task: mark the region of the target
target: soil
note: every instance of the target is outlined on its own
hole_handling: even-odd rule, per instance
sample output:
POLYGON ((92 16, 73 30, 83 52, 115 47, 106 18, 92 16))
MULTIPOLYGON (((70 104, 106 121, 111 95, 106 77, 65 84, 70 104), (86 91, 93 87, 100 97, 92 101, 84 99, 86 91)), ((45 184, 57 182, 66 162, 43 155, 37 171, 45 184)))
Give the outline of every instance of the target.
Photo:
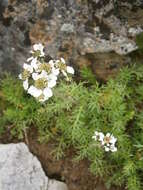
MULTIPOLYGON (((27 134, 27 138, 23 139, 24 140, 19 140, 11 136, 9 131, 5 132, 6 133, 1 136, 0 137, 0 143, 5 143, 3 144, 12 143, 25 142, 28 146, 31 152, 38 157, 46 174, 49 178, 58 179, 56 180, 64 181, 68 186, 69 190, 107 190, 102 182, 93 175, 89 170, 89 161, 85 159, 81 161, 77 162, 73 161, 73 159, 75 156, 76 152, 72 147, 65 151, 65 155, 62 159, 58 160, 55 159, 52 153, 56 145, 55 142, 49 142, 45 144, 40 144, 38 141, 38 134, 35 128, 31 128, 27 134)), ((113 188, 109 190, 120 190, 117 188, 113 188)))

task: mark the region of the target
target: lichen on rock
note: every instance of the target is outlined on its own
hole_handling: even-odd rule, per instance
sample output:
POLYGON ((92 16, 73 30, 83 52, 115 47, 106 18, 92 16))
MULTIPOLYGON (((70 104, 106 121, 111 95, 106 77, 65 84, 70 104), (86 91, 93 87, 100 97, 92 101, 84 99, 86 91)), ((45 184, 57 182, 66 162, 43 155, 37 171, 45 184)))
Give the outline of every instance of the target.
POLYGON ((143 24, 142 20, 143 12, 143 4, 141 0, 132 1, 100 0, 72 0, 68 1, 64 0, 42 0, 34 1, 2 0, 0 3, 1 10, 0 19, 0 66, 1 70, 8 70, 11 72, 18 72, 19 68, 23 65, 24 60, 27 55, 31 45, 40 42, 46 46, 46 54, 53 59, 59 58, 59 56, 63 56, 68 61, 72 64, 76 64, 80 57, 88 54, 114 52, 120 55, 127 55, 138 48, 135 42, 135 36, 143 31, 143 24))

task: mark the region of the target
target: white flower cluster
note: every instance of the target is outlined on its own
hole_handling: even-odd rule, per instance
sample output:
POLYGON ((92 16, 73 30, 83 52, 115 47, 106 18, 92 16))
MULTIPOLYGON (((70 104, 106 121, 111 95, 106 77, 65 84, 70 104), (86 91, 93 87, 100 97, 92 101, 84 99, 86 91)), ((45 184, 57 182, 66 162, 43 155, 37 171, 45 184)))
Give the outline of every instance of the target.
POLYGON ((23 86, 24 88, 27 92, 29 94, 36 98, 38 101, 43 102, 47 100, 53 95, 52 89, 55 85, 56 87, 58 77, 61 72, 66 78, 66 80, 69 80, 69 78, 68 74, 74 74, 74 69, 71 67, 66 65, 65 61, 62 57, 60 60, 51 60, 47 63, 44 59, 45 57, 44 48, 42 44, 36 44, 33 46, 33 50, 29 52, 33 55, 31 57, 27 59, 27 62, 29 63, 24 63, 23 67, 23 71, 19 76, 19 77, 23 82, 23 86))
POLYGON ((95 140, 100 142, 102 147, 104 147, 105 151, 107 152, 112 151, 110 152, 115 152, 117 151, 117 147, 115 147, 115 144, 117 140, 112 134, 108 133, 105 135, 101 132, 99 132, 95 131, 95 133, 93 137, 91 137, 95 140))

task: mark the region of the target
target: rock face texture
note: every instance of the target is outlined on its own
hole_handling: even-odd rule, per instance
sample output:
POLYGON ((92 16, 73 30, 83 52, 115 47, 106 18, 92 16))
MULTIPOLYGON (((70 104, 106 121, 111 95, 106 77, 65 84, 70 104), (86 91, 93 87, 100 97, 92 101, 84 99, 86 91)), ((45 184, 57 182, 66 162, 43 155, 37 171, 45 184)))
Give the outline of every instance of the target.
POLYGON ((45 175, 40 163, 37 158, 30 153, 27 147, 24 143, 20 143, 18 144, 14 144, 0 145, 0 190, 67 190, 67 186, 63 183, 55 180, 49 180, 45 175))
POLYGON ((143 20, 143 1, 141 0, 96 0, 41 0, 1 0, 0 3, 0 70, 9 70, 12 72, 17 73, 20 67, 26 59, 30 47, 33 43, 42 42, 46 46, 45 50, 49 60, 49 58, 57 58, 61 55, 72 64, 80 65, 79 61, 86 57, 85 64, 94 64, 99 65, 101 63, 92 61, 87 57, 92 54, 96 55, 97 54, 113 52, 121 56, 126 55, 138 48, 135 42, 135 36, 141 32, 142 32, 143 20))

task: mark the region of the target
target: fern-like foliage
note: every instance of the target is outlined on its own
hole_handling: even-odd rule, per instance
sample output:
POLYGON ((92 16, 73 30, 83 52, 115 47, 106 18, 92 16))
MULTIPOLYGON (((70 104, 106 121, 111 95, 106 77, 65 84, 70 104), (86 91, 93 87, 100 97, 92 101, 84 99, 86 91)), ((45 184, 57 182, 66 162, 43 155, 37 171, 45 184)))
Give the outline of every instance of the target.
POLYGON ((49 139, 54 139, 57 143, 57 149, 53 151, 56 152, 57 158, 59 158, 64 155, 64 149, 72 145, 77 151, 76 160, 87 158, 90 160, 91 164, 90 169, 95 175, 104 179, 108 188, 112 185, 121 186, 126 186, 128 190, 142 190, 143 168, 143 65, 129 68, 124 68, 115 79, 111 79, 105 84, 99 84, 92 73, 88 69, 84 69, 81 73, 83 80, 77 84, 75 81, 70 83, 61 81, 54 91, 54 96, 45 103, 41 104, 24 92, 22 85, 18 80, 8 75, 1 81, 0 94, 0 103, 1 107, 0 112, 0 132, 2 132, 9 126, 11 126, 12 135, 18 135, 19 139, 23 137, 23 132, 29 127, 34 126, 38 129, 41 142, 48 142, 49 139), (92 137, 95 131, 106 133, 111 132, 117 139, 117 145, 118 151, 114 153, 106 152, 102 148, 92 137))

